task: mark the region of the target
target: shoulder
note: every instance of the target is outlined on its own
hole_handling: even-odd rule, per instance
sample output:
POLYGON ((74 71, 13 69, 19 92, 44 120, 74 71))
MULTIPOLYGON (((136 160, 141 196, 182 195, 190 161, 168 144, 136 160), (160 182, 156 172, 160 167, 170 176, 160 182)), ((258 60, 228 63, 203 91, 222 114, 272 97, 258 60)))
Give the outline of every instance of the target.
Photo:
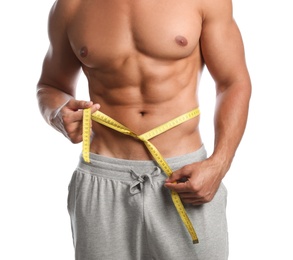
POLYGON ((49 23, 53 25, 54 24, 59 24, 59 26, 63 26, 61 25, 64 24, 68 23, 73 16, 75 12, 80 4, 81 0, 56 0, 53 4, 50 10, 49 15, 49 23))
POLYGON ((53 4, 49 12, 48 21, 48 30, 49 36, 51 43, 57 37, 63 34, 63 37, 65 37, 68 26, 68 25, 78 9, 79 3, 80 5, 81 0, 56 0, 53 4))
POLYGON ((233 9, 232 0, 201 0, 202 12, 203 21, 218 20, 224 19, 228 19, 232 18, 233 9))

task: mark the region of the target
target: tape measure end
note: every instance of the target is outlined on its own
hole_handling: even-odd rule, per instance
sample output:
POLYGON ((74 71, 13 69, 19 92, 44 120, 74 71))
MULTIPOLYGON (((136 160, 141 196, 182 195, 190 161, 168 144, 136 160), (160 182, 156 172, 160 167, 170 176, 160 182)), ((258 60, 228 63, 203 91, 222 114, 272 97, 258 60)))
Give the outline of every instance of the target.
POLYGON ((193 244, 198 244, 199 242, 199 240, 197 239, 195 240, 193 240, 193 244))

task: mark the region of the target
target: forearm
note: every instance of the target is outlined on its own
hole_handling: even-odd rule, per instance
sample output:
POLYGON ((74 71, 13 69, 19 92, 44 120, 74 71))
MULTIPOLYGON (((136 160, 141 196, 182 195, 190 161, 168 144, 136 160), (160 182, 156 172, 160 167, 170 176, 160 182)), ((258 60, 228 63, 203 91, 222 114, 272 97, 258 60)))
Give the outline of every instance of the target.
POLYGON ((211 158, 220 166, 223 177, 229 169, 237 149, 244 133, 247 121, 251 89, 250 82, 248 81, 244 83, 237 83, 228 87, 223 91, 217 93, 217 97, 214 121, 215 131, 214 150, 211 158))

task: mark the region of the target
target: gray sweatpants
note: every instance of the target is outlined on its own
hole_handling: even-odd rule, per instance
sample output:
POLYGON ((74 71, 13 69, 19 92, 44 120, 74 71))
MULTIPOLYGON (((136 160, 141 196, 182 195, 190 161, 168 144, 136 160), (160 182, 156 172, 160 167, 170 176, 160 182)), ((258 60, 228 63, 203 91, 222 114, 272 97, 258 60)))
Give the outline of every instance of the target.
MULTIPOLYGON (((91 163, 86 163, 81 159, 73 175, 69 186, 68 209, 71 219, 72 231, 76 260, 207 260, 228 260, 228 237, 226 217, 226 201, 227 193, 226 189, 222 183, 213 200, 209 203, 199 206, 185 205, 186 211, 194 226, 199 239, 199 244, 193 244, 190 236, 176 210, 171 198, 169 190, 163 186, 166 176, 153 161, 143 161, 116 159, 90 154, 91 163)), ((204 146, 195 152, 182 156, 165 159, 173 171, 183 166, 206 158, 206 152, 204 146)))

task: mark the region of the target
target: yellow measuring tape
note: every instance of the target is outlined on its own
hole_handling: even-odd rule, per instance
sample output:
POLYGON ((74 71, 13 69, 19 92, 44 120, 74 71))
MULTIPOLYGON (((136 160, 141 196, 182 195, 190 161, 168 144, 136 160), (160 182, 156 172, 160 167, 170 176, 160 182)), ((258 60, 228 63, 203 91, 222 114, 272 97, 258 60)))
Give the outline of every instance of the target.
MULTIPOLYGON (((91 119, 101 124, 119 132, 123 134, 131 136, 143 142, 153 157, 161 168, 168 176, 172 176, 172 170, 155 146, 148 140, 182 123, 194 118, 200 114, 199 107, 193 110, 180 116, 141 135, 136 134, 126 127, 108 116, 99 111, 97 111, 92 114, 90 109, 83 109, 83 148, 82 152, 83 158, 86 162, 90 163, 90 146, 91 124, 91 119)), ((192 239, 194 244, 199 243, 198 238, 193 226, 187 214, 179 196, 177 192, 171 190, 171 196, 174 204, 178 212, 192 239)))

